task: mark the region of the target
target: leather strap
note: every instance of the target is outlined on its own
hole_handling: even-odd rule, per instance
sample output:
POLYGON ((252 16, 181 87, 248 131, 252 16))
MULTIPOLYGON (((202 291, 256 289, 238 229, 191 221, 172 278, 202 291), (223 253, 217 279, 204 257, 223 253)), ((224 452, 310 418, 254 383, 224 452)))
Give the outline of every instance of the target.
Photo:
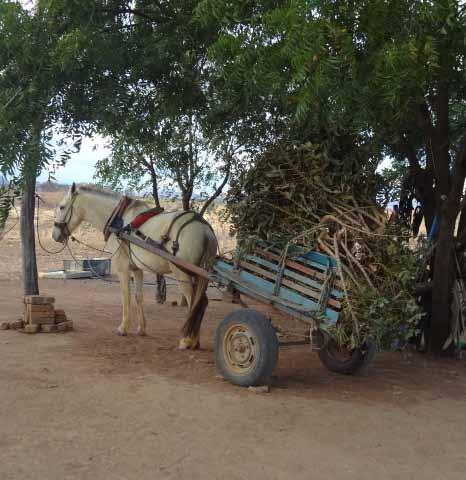
POLYGON ((118 203, 112 212, 105 225, 103 231, 104 236, 104 240, 107 241, 110 235, 111 235, 110 228, 116 220, 121 219, 122 216, 127 207, 132 203, 132 199, 126 196, 123 196, 118 203))

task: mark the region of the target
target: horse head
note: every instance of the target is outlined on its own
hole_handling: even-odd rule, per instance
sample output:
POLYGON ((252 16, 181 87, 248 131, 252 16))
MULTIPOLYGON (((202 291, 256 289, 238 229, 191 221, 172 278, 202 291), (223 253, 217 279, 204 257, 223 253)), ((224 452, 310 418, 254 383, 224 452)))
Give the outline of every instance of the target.
POLYGON ((66 242, 73 231, 78 227, 81 222, 80 216, 76 214, 76 210, 74 207, 75 202, 78 195, 78 191, 74 182, 70 189, 62 199, 58 205, 55 212, 54 227, 52 233, 52 238, 56 241, 62 243, 66 242))

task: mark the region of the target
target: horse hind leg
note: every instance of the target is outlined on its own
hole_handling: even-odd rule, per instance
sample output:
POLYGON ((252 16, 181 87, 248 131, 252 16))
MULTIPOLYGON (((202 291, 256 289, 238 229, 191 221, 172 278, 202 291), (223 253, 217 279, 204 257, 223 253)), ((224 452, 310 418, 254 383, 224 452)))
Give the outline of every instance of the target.
POLYGON ((135 281, 135 288, 136 286, 135 296, 138 312, 139 324, 137 332, 138 335, 145 336, 146 334, 146 328, 144 311, 143 304, 143 270, 135 270, 133 273, 135 281))

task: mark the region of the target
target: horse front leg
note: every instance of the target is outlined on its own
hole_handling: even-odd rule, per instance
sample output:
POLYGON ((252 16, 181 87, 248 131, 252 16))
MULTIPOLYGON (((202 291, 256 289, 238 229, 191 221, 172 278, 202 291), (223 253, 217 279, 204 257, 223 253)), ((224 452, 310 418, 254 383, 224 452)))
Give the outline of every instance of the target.
POLYGON ((134 275, 136 287, 135 297, 137 306, 138 308, 139 324, 137 332, 138 335, 144 336, 146 335, 145 324, 145 318, 143 304, 143 270, 135 270, 133 273, 134 275))
POLYGON ((122 272, 118 272, 118 277, 119 277, 122 299, 122 321, 118 328, 117 332, 119 335, 126 336, 128 332, 129 328, 130 319, 131 311, 131 301, 130 278, 130 273, 129 269, 122 272))

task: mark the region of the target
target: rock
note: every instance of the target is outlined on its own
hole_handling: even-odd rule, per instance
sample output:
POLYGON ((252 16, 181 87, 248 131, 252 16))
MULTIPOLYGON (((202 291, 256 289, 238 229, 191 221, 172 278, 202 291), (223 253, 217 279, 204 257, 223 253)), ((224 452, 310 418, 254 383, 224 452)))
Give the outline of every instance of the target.
POLYGON ((10 326, 9 322, 1 322, 0 325, 0 330, 7 330, 11 327, 10 326))
POLYGON ((58 326, 55 324, 45 324, 41 326, 41 331, 44 333, 54 333, 58 332, 58 326))
POLYGON ((250 386, 248 387, 248 391, 257 394, 269 393, 270 389, 271 388, 267 385, 262 385, 264 386, 250 386))
POLYGON ((17 330, 23 328, 23 320, 21 319, 17 319, 17 320, 9 322, 9 328, 15 330, 17 330))
POLYGON ((21 330, 22 332, 30 334, 38 333, 40 330, 40 325, 34 324, 29 324, 24 326, 24 329, 21 330))
POLYGON ((176 301, 172 301, 171 304, 171 306, 177 306, 178 304, 178 302, 176 301))
POLYGON ((56 325, 57 329, 57 331, 62 332, 70 331, 73 330, 73 323, 71 320, 67 320, 69 321, 59 323, 56 325))

